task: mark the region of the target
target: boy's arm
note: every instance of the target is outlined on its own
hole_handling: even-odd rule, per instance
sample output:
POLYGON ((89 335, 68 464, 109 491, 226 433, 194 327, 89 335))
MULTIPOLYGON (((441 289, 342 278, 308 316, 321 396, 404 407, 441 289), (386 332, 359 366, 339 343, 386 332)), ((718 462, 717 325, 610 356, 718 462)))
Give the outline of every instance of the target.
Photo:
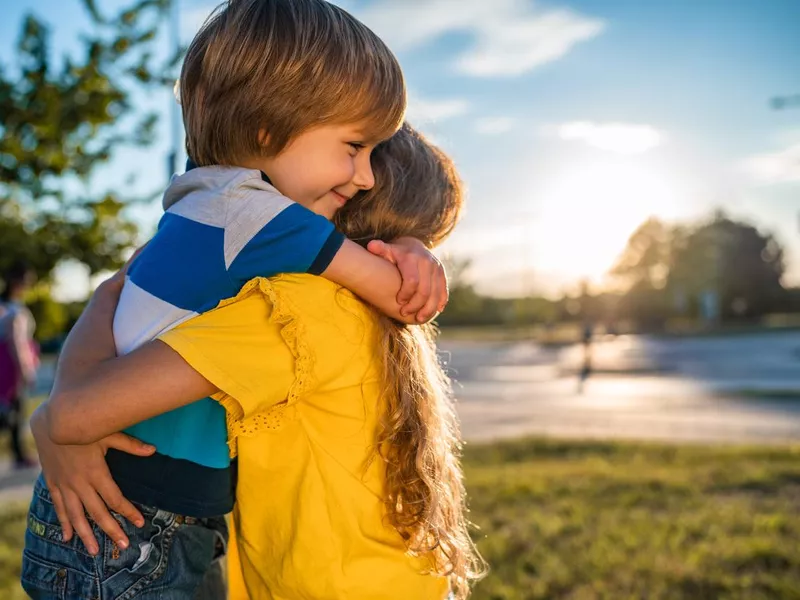
POLYGON ((421 242, 404 237, 377 253, 395 264, 378 259, 334 229, 333 224, 322 216, 277 194, 263 191, 232 201, 226 224, 226 256, 228 272, 237 289, 255 277, 268 277, 282 273, 308 273, 323 276, 349 289, 391 317, 409 324, 429 321, 446 303, 447 295, 444 271, 440 264, 421 242))
POLYGON ((402 238, 390 244, 377 241, 371 242, 367 250, 349 240, 345 241, 322 275, 328 279, 347 288, 392 318, 408 324, 415 324, 427 322, 443 310, 447 300, 447 284, 442 265, 419 241, 411 238, 402 238))

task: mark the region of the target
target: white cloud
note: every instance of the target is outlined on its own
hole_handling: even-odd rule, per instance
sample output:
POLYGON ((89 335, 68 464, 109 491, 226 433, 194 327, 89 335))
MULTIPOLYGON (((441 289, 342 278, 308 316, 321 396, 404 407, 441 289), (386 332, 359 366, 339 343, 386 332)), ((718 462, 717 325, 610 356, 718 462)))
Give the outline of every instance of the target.
MULTIPOLYGON (((604 30, 605 22, 568 9, 541 7, 526 0, 380 0, 360 9, 348 0, 336 0, 335 3, 354 14, 372 28, 396 51, 418 48, 447 34, 455 32, 472 34, 473 39, 469 47, 455 59, 454 66, 458 71, 474 76, 516 76, 563 57, 578 43, 594 38, 604 30)), ((181 11, 181 36, 183 40, 191 39, 217 4, 209 3, 181 11)))
POLYGON ((617 123, 597 123, 585 121, 576 121, 563 124, 558 127, 558 135, 562 140, 581 141, 591 146, 604 150, 621 154, 637 154, 645 152, 661 144, 663 135, 657 129, 648 125, 617 123))
POLYGON ((475 49, 461 57, 458 64, 461 71, 476 76, 492 76, 497 75, 512 76, 519 75, 564 56, 577 44, 592 38, 600 33, 604 26, 601 21, 589 19, 565 10, 552 10, 545 13, 524 18, 520 15, 508 15, 506 19, 497 19, 489 22, 479 31, 475 49))
POLYGON ((476 120, 475 127, 475 131, 480 134, 487 135, 499 135, 507 132, 511 130, 515 123, 514 119, 507 117, 487 117, 476 120))
POLYGON ((406 0, 379 0, 367 8, 357 12, 357 16, 370 26, 395 50, 415 49, 452 32, 466 32, 474 35, 474 43, 456 59, 455 65, 459 71, 475 76, 515 76, 560 58, 566 54, 577 44, 597 36, 605 29, 603 20, 587 17, 568 9, 538 8, 525 0, 406 0))
POLYGON ((744 160, 744 168, 751 176, 763 183, 771 184, 789 182, 800 182, 800 143, 796 143, 781 151, 754 156, 744 160))
POLYGON ((414 93, 409 93, 407 112, 407 118, 411 123, 416 125, 428 122, 437 122, 457 117, 466 114, 469 110, 469 104, 466 100, 454 98, 448 99, 438 99, 424 98, 414 93))

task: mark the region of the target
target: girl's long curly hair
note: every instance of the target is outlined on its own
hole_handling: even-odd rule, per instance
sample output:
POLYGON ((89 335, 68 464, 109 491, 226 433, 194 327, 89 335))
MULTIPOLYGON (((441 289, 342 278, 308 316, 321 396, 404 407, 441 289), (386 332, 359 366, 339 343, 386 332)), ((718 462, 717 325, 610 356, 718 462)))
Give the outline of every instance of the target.
MULTIPOLYGON (((440 363, 435 344, 437 331, 433 325, 408 326, 378 314, 383 353, 383 399, 385 408, 377 436, 378 452, 385 463, 386 480, 385 501, 389 521, 405 539, 410 553, 431 558, 432 572, 449 578, 452 590, 460 600, 469 596, 469 583, 485 573, 485 565, 469 536, 460 455, 461 438, 453 401, 451 383, 440 363)), ((375 149, 372 160, 376 183, 373 189, 355 197, 338 212, 334 222, 347 237, 361 243, 376 239, 388 241, 404 236, 418 238, 432 248, 449 235, 458 221, 464 200, 463 186, 451 159, 406 123, 398 133, 375 149)))

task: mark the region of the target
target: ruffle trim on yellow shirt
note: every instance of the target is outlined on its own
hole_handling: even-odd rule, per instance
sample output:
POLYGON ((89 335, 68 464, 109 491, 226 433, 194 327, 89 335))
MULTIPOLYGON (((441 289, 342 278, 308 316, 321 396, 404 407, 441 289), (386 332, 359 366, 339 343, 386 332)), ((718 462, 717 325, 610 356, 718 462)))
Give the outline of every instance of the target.
POLYGON ((295 359, 295 377, 288 391, 286 400, 275 405, 264 411, 245 418, 240 405, 234 398, 227 396, 218 400, 226 411, 229 451, 232 458, 238 454, 238 438, 242 436, 251 437, 265 430, 280 430, 286 421, 295 418, 294 405, 307 394, 314 384, 313 365, 315 359, 307 344, 303 325, 299 317, 299 311, 286 297, 277 290, 270 280, 262 277, 248 281, 236 297, 222 301, 219 307, 234 303, 253 293, 261 293, 271 306, 269 321, 279 325, 281 336, 295 359))

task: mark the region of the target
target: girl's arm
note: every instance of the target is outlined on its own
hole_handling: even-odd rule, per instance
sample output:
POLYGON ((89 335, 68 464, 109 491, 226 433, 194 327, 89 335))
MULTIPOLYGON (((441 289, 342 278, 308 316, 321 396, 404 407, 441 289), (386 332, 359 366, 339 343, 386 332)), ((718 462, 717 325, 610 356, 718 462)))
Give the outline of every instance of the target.
POLYGON ((86 444, 94 442, 134 424, 213 394, 218 390, 184 361, 179 354, 160 341, 153 341, 122 357, 117 358, 112 329, 112 322, 124 278, 124 271, 100 286, 66 340, 59 362, 53 389, 46 406, 49 437, 57 444, 86 444))

